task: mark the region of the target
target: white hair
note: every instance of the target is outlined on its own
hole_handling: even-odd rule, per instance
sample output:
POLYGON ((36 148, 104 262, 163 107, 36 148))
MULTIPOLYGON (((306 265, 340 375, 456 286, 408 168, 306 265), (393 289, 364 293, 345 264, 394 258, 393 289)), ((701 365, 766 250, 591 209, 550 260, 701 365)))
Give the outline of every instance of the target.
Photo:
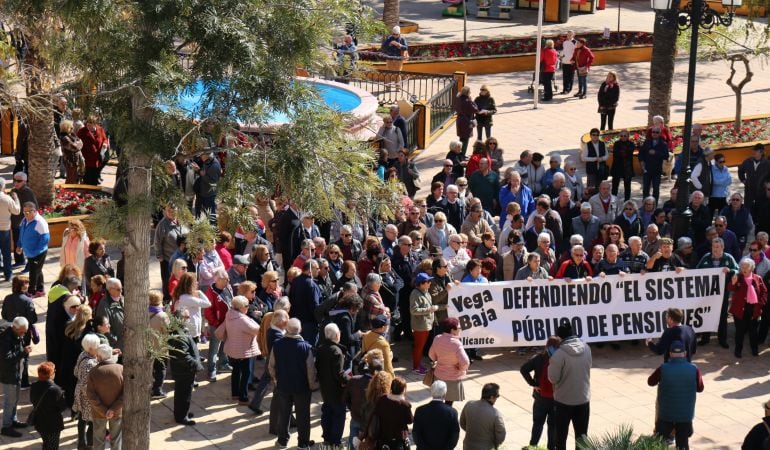
POLYGON ((575 251, 579 250, 583 250, 583 251, 585 255, 585 250, 583 246, 581 245, 574 245, 571 249, 571 250, 570 254, 573 255, 575 254, 575 251))
POLYGON ((575 245, 580 244, 582 245, 584 240, 583 236, 579 234, 573 234, 570 238, 570 245, 575 245))
POLYGON ((447 386, 445 382, 440 380, 435 380, 432 384, 430 388, 431 394, 432 399, 439 399, 443 400, 445 398, 447 391, 447 386))
POLYGON ((553 180, 557 180, 566 181, 566 179, 565 175, 559 172, 558 172, 553 175, 553 180))
POLYGON ((641 245, 643 241, 642 240, 639 236, 630 236, 628 240, 629 244, 634 243, 632 242, 637 242, 641 245))
POLYGON ((280 310, 287 311, 290 309, 291 305, 289 298, 285 296, 283 296, 277 300, 273 306, 273 310, 276 311, 276 312, 280 310))
POLYGON ((107 289, 115 288, 119 288, 122 289, 122 284, 120 280, 114 277, 113 277, 106 280, 106 285, 107 289))
POLYGON ((101 344, 96 348, 97 358, 100 362, 103 361, 109 361, 113 356, 113 349, 107 344, 101 344))
POLYGON ((96 334, 90 333, 83 337, 81 344, 82 349, 87 352, 91 352, 98 348, 100 341, 99 337, 96 334))
POLYGON ((292 336, 296 336, 301 333, 302 327, 300 320, 296 318, 291 318, 288 322, 286 332, 287 335, 292 336))
POLYGON ((340 330, 338 326, 334 323, 328 323, 324 328, 324 334, 326 339, 334 342, 338 342, 340 334, 340 330))
POLYGON ((545 232, 541 232, 538 236, 537 241, 538 243, 542 242, 546 242, 546 241, 550 243, 551 238, 549 233, 545 232))
POLYGON ((248 306, 249 302, 249 300, 244 296, 239 295, 232 298, 231 304, 233 309, 239 309, 248 306))
POLYGON ((584 211, 592 212, 592 207, 589 202, 584 202, 581 206, 580 208, 581 212, 584 211))
POLYGON ((29 322, 26 318, 22 316, 19 316, 14 319, 12 323, 12 327, 16 329, 28 329, 29 327, 29 322))
POLYGON ((342 232, 352 233, 352 228, 351 226, 346 224, 341 227, 340 230, 342 232))

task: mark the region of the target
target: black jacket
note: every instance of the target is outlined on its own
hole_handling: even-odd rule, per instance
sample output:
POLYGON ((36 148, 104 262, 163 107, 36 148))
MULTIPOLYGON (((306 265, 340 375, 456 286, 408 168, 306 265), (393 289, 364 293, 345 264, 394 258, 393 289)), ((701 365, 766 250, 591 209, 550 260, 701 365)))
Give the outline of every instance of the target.
POLYGON ((12 326, 8 326, 0 335, 0 383, 4 384, 17 385, 20 381, 21 363, 25 355, 24 348, 24 338, 16 335, 12 326))
POLYGON ((602 83, 598 92, 598 103, 600 108, 605 108, 605 110, 613 110, 616 108, 619 98, 619 93, 620 89, 617 83, 614 84, 612 88, 608 88, 606 81, 602 83))
POLYGON ((414 415, 413 432, 413 438, 418 450, 450 450, 455 448, 458 442, 460 429, 457 411, 439 400, 432 400, 431 402, 417 408, 414 415))
POLYGON ((647 347, 655 353, 664 357, 664 362, 669 361, 669 347, 673 341, 678 340, 683 343, 687 351, 687 360, 691 361, 692 356, 696 353, 696 346, 697 342, 695 333, 691 326, 682 324, 674 327, 667 328, 663 333, 657 344, 650 342, 647 347))
POLYGON ((62 412, 67 408, 63 390, 51 380, 45 381, 37 381, 32 384, 30 388, 30 401, 33 406, 37 405, 34 427, 41 434, 60 431, 64 428, 62 412))
POLYGON ((521 374, 530 386, 534 387, 538 387, 540 378, 543 370, 546 357, 542 351, 528 360, 521 366, 520 371, 521 374), (532 376, 532 372, 534 372, 534 377, 532 376))
POLYGON ((29 323, 29 329, 25 337, 25 344, 28 345, 32 339, 32 331, 38 319, 35 309, 33 301, 30 297, 23 293, 16 293, 6 296, 3 302, 1 315, 2 319, 11 322, 17 317, 22 316, 26 318, 29 323))
POLYGON ((64 332, 69 318, 65 311, 63 305, 64 299, 68 294, 62 296, 53 302, 48 304, 46 320, 46 350, 47 360, 52 362, 59 368, 62 356, 62 344, 64 340, 64 332))
POLYGON ((175 379, 184 379, 193 378, 197 372, 203 369, 200 359, 198 348, 192 337, 187 334, 173 334, 167 341, 172 348, 169 353, 172 376, 175 379))
POLYGON ((326 341, 317 348, 315 362, 322 398, 324 402, 340 403, 343 401, 343 392, 346 381, 344 373, 347 363, 347 350, 337 343, 326 341))
POLYGON ((746 436, 741 448, 743 450, 765 450, 764 443, 770 435, 765 424, 770 425, 770 417, 763 417, 761 422, 753 427, 746 436))

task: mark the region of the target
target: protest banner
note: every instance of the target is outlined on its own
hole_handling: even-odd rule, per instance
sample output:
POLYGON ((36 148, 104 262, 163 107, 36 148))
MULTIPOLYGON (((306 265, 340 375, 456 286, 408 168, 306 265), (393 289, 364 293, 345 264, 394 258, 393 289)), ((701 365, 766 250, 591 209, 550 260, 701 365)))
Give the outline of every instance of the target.
POLYGON ((686 322, 698 332, 712 332, 717 330, 721 306, 725 296, 726 278, 720 267, 676 272, 616 275, 568 282, 562 279, 551 280, 511 281, 484 284, 464 283, 454 287, 449 293, 448 314, 458 319, 461 327, 461 340, 466 347, 509 347, 543 345, 550 335, 555 335, 559 325, 568 321, 577 335, 587 342, 618 341, 659 337, 666 328, 666 309, 673 307, 683 309, 686 322))

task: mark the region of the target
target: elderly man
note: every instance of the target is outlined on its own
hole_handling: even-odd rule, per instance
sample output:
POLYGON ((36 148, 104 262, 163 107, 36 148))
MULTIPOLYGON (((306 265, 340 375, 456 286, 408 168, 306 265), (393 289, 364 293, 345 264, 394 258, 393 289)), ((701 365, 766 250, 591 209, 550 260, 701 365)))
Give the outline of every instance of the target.
MULTIPOLYGON (((321 236, 320 230, 315 223, 315 218, 313 214, 309 212, 307 212, 302 215, 301 223, 291 232, 291 261, 293 262, 300 253, 302 249, 303 242, 306 240, 311 240, 321 236)), ((286 254, 282 256, 286 259, 286 254)))
POLYGON ((123 379, 123 366, 117 363, 112 349, 109 345, 103 344, 97 348, 97 359, 99 364, 89 372, 86 394, 92 410, 94 447, 95 450, 104 450, 108 424, 110 437, 110 449, 120 450, 122 446, 123 379))
POLYGON ((217 369, 222 372, 232 371, 232 367, 228 363, 228 358, 224 351, 224 343, 218 339, 215 332, 218 327, 225 322, 225 317, 230 309, 234 295, 229 285, 229 277, 227 273, 224 269, 218 269, 215 274, 215 281, 205 293, 211 304, 212 305, 204 310, 204 315, 208 323, 209 331, 208 372, 208 378, 210 382, 216 382, 217 369))
POLYGON ((464 202, 459 199, 459 190, 458 186, 454 184, 451 184, 446 187, 446 196, 438 205, 446 215, 448 223, 453 226, 456 230, 460 230, 465 217, 465 210, 466 210, 464 202))
POLYGON ((432 179, 432 183, 441 182, 444 186, 444 190, 443 194, 446 195, 446 193, 448 186, 456 183, 457 178, 458 178, 454 172, 454 162, 450 159, 445 159, 443 166, 443 170, 436 174, 432 179))
POLYGON ((591 197, 589 201, 592 208, 592 213, 597 216, 602 224, 607 223, 612 223, 619 214, 617 197, 611 194, 611 183, 605 179, 599 185, 599 192, 591 197))
POLYGON ((311 448, 316 442, 310 440, 310 406, 312 391, 318 388, 317 377, 312 345, 301 337, 302 325, 299 319, 293 317, 288 323, 285 336, 274 343, 268 362, 268 366, 271 377, 275 383, 273 402, 276 410, 274 431, 278 434, 277 447, 286 448, 290 435, 289 431, 292 408, 295 410, 298 435, 298 448, 303 449, 311 448))
POLYGON ((556 249, 556 240, 553 232, 546 228, 546 220, 544 216, 540 214, 535 214, 533 218, 533 225, 524 232, 523 236, 525 240, 527 249, 530 252, 534 251, 538 244, 539 235, 546 232, 550 237, 549 241, 552 248, 556 249))
POLYGON ((652 187, 652 196, 657 199, 659 196, 659 190, 663 167, 663 163, 669 159, 669 149, 667 143, 660 137, 661 133, 660 127, 653 127, 652 132, 652 139, 646 140, 639 150, 639 159, 642 165, 643 175, 643 187, 642 194, 644 198, 650 195, 650 187, 652 187))
POLYGON ((94 316, 103 316, 108 318, 110 323, 111 328, 110 332, 116 337, 117 343, 117 348, 124 349, 124 320, 125 316, 124 309, 124 299, 122 295, 122 284, 118 278, 111 278, 107 280, 107 294, 99 303, 94 316))
POLYGON ((5 281, 9 281, 12 275, 12 270, 13 264, 11 260, 11 238, 12 217, 21 213, 21 207, 18 196, 13 190, 10 195, 5 193, 5 179, 0 177, 0 257, 2 257, 2 267, 5 281))
POLYGON ((500 186, 498 174, 491 170, 490 164, 488 158, 483 158, 479 160, 479 169, 470 176, 469 181, 469 188, 475 197, 480 199, 484 209, 488 211, 493 211, 497 205, 498 195, 500 186))
POLYGON ((745 196, 747 200, 747 205, 751 207, 753 203, 753 192, 752 192, 755 174, 759 172, 759 167, 768 163, 768 162, 764 154, 764 144, 760 143, 757 143, 752 150, 752 156, 742 162, 738 169, 738 174, 739 180, 743 183, 745 191, 745 196))
MULTIPOLYGON (((508 184, 502 187, 499 192, 499 205, 502 210, 506 210, 509 203, 514 202, 518 203, 521 207, 521 216, 526 220, 535 208, 535 204, 532 190, 527 186, 522 184, 522 179, 519 172, 514 172, 509 175, 508 184)), ((504 227, 506 217, 500 217, 500 227, 504 227)))
POLYGON ((337 324, 329 323, 324 328, 324 334, 326 338, 316 351, 316 359, 315 363, 323 401, 321 415, 321 423, 324 445, 340 447, 342 443, 342 437, 344 430, 346 411, 343 399, 344 387, 347 381, 345 371, 348 366, 347 351, 340 343, 340 330, 337 324))
POLYGON ((246 280, 246 273, 250 263, 248 255, 238 254, 233 257, 233 264, 227 272, 229 278, 230 286, 233 291, 237 291, 239 285, 246 280))
POLYGON ((492 229, 486 221, 482 217, 483 208, 480 204, 472 208, 468 216, 461 226, 461 233, 468 235, 468 246, 473 251, 481 242, 481 235, 488 232, 493 233, 492 229))
MULTIPOLYGON (((26 173, 22 172, 16 172, 13 176, 13 187, 11 192, 16 194, 19 204, 23 207, 24 204, 30 202, 34 204, 36 209, 38 203, 35 194, 27 183, 28 178, 26 173)), ((11 215, 11 231, 14 241, 18 246, 18 239, 20 231, 20 225, 24 217, 20 207, 20 211, 11 215)), ((23 253, 16 252, 14 257, 15 261, 14 267, 24 265, 26 260, 23 253)))
POLYGON ((430 387, 430 391, 432 400, 428 403, 417 408, 414 414, 413 431, 413 437, 418 450, 454 449, 458 443, 460 430, 457 411, 449 405, 445 404, 445 399, 447 388, 445 381, 435 380, 430 387), (442 430, 438 434, 436 430, 442 430))
POLYGON ((460 415, 460 426, 465 432, 465 437, 463 443, 463 450, 486 450, 499 448, 503 443, 506 437, 506 430, 502 415, 498 409, 494 407, 496 400, 500 397, 499 386, 495 383, 487 383, 482 387, 481 400, 467 402, 460 415))
POLYGON ((629 273, 637 274, 646 272, 649 259, 649 255, 642 250, 642 239, 637 236, 633 236, 628 239, 628 248, 620 254, 619 258, 623 261, 627 268, 629 273))
POLYGON ((177 211, 175 205, 167 204, 163 212, 164 216, 157 225, 155 231, 154 242, 156 257, 160 263, 162 283, 162 289, 165 301, 170 301, 171 294, 168 290, 168 282, 170 278, 170 273, 171 267, 170 262, 173 255, 178 249, 178 239, 186 234, 190 231, 177 220, 177 211))
POLYGON ((592 205, 587 201, 580 206, 580 215, 572 219, 572 232, 575 234, 580 234, 583 238, 583 242, 589 244, 593 242, 598 235, 601 224, 599 218, 592 213, 592 205))
POLYGON ((661 237, 659 234, 659 229, 657 225, 653 223, 646 226, 645 235, 643 239, 643 251, 649 255, 657 253, 660 248, 661 243, 660 241, 661 237))
POLYGON ((549 159, 549 168, 545 170, 545 173, 541 181, 541 186, 543 190, 547 189, 553 182, 554 175, 558 173, 564 175, 564 171, 561 167, 562 159, 560 155, 556 154, 552 154, 549 159))
POLYGON ((48 251, 48 245, 50 238, 50 234, 48 224, 44 218, 38 213, 36 204, 29 202, 23 203, 23 213, 24 217, 19 226, 19 232, 16 249, 17 254, 23 253, 28 260, 29 276, 30 280, 29 295, 36 297, 44 296, 44 289, 43 266, 45 262, 48 251))
POLYGON ((405 148, 404 136, 399 129, 395 127, 393 118, 389 116, 385 116, 383 119, 383 124, 377 132, 376 137, 381 140, 381 147, 386 150, 388 154, 387 158, 388 162, 391 167, 396 163, 398 156, 398 152, 405 148))
POLYGON ((409 148, 408 137, 407 132, 406 121, 404 117, 400 114, 400 109, 399 105, 395 104, 389 107, 389 114, 393 122, 393 126, 399 130, 403 138, 404 146, 405 148, 409 148))
POLYGON ((399 291, 398 297, 400 301, 398 305, 401 316, 401 322, 393 334, 394 339, 399 340, 402 332, 406 338, 411 338, 412 332, 410 322, 411 315, 410 311, 409 298, 413 287, 412 283, 418 266, 420 262, 419 258, 413 250, 411 237, 405 235, 400 237, 398 241, 398 249, 394 251, 394 255, 392 259, 392 268, 403 281, 403 286, 399 291))
POLYGON ((551 355, 547 373, 548 378, 553 385, 554 405, 554 421, 556 429, 556 449, 561 450, 566 450, 566 443, 569 431, 569 425, 572 421, 576 440, 587 435, 590 411, 590 374, 592 363, 592 355, 591 348, 576 335, 569 323, 565 323, 558 327, 557 334, 562 340, 560 347, 551 355))
POLYGON ((393 256, 393 253, 397 245, 398 233, 398 229, 396 225, 392 224, 388 224, 384 229, 383 234, 381 241, 381 245, 385 254, 391 257, 393 256))
POLYGON ((355 239, 354 240, 352 227, 349 225, 343 225, 340 230, 340 239, 335 244, 342 250, 342 259, 347 260, 358 261, 363 251, 362 244, 359 240, 355 239))
POLYGON ((678 239, 675 253, 680 259, 683 263, 685 268, 694 268, 697 264, 699 260, 694 248, 693 243, 691 238, 684 236, 678 239))
POLYGON ((734 259, 737 263, 742 257, 742 249, 738 238, 735 233, 727 228, 728 226, 727 219, 725 216, 719 215, 714 220, 714 227, 716 228, 717 234, 724 242, 725 250, 728 253, 733 256, 734 259))
POLYGON ((673 252, 673 240, 669 238, 659 238, 659 250, 654 253, 652 253, 646 265, 647 270, 653 272, 663 272, 674 271, 678 273, 686 268, 685 264, 678 255, 673 252))
POLYGON ((21 379, 21 373, 24 359, 31 353, 31 345, 24 345, 24 337, 29 328, 29 322, 25 317, 19 316, 14 319, 11 326, 5 329, 0 336, 0 381, 4 395, 2 427, 0 434, 11 437, 19 437, 23 435, 15 429, 28 427, 26 423, 18 421, 16 416, 21 379))
POLYGON ((398 234, 400 236, 408 235, 410 232, 415 231, 419 232, 420 236, 423 238, 427 230, 426 226, 420 219, 420 208, 416 206, 409 207, 408 216, 405 221, 399 224, 397 228, 398 234))
POLYGON ((549 185, 544 187, 543 194, 547 195, 551 198, 556 198, 562 188, 566 186, 566 177, 564 173, 560 173, 556 172, 553 176, 549 185))

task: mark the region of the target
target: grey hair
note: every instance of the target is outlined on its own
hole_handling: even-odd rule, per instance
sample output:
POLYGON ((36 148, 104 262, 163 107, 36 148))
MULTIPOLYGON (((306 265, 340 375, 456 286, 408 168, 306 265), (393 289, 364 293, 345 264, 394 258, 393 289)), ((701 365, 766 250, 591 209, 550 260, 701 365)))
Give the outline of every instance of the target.
POLYGON ((453 140, 455 141, 451 141, 449 145, 450 150, 453 150, 458 148, 462 148, 462 142, 458 140, 453 140))
POLYGON ((589 202, 584 202, 581 206, 580 208, 581 212, 584 211, 592 212, 592 207, 589 202))
POLYGON ((747 264, 751 267, 751 271, 753 272, 756 266, 756 265, 752 258, 747 256, 747 257, 742 258, 739 263, 739 266, 742 266, 743 264, 747 264))
POLYGON ((292 336, 297 336, 301 333, 302 327, 300 320, 296 318, 291 318, 288 322, 286 332, 287 335, 292 336))
POLYGON ((570 238, 570 245, 574 245, 581 244, 585 241, 582 235, 578 234, 572 234, 570 238))
POLYGON ((26 181, 28 180, 28 177, 26 173, 22 171, 21 171, 13 174, 13 177, 16 178, 26 181))
POLYGON ((398 230, 396 226, 392 224, 389 224, 385 227, 385 231, 396 232, 397 234, 398 230))
POLYGON ((566 181, 566 179, 565 175, 559 172, 558 172, 553 175, 553 180, 557 180, 558 179, 562 181, 566 181))
POLYGON ((340 335, 340 330, 338 326, 334 323, 328 323, 324 328, 324 335, 327 340, 335 342, 339 339, 337 339, 340 335))
POLYGON ((106 288, 109 289, 115 287, 122 289, 122 284, 120 280, 114 277, 113 277, 106 280, 106 288))
POLYGON ((634 243, 632 242, 637 242, 641 245, 642 243, 642 239, 638 236, 630 236, 628 240, 629 244, 634 243))
POLYGON ((724 249, 724 240, 721 238, 717 237, 713 239, 712 238, 711 244, 712 246, 715 244, 721 245, 724 249))
POLYGON ((380 283, 383 281, 382 280, 381 276, 377 273, 372 272, 367 275, 366 280, 366 287, 370 287, 374 284, 380 283))
POLYGON ((585 256, 585 248, 581 245, 574 245, 571 249, 570 254, 573 255, 574 255, 575 251, 578 250, 583 250, 585 256))
POLYGON ((301 243, 301 249, 304 249, 309 248, 314 245, 314 243, 312 239, 304 239, 301 243))
POLYGON ((218 279, 229 279, 229 276, 227 272, 224 268, 220 268, 215 271, 215 278, 218 279))
POLYGON ((83 337, 81 344, 82 349, 87 352, 91 352, 98 348, 100 341, 99 337, 96 334, 90 333, 83 337))
POLYGON ((289 298, 290 297, 284 296, 280 298, 274 303, 273 310, 276 312, 280 310, 287 311, 291 308, 291 304, 289 298))
POLYGON ((97 358, 100 361, 110 361, 113 356, 113 350, 111 346, 107 344, 101 344, 96 348, 97 358))
POLYGON ((271 317, 270 325, 278 327, 283 324, 288 323, 289 319, 288 313, 284 310, 276 310, 271 317))
POLYGON ((652 117, 653 123, 657 121, 664 123, 664 117, 660 115, 656 115, 652 117))
POLYGON ((686 248, 691 247, 693 246, 692 239, 688 237, 684 236, 685 237, 680 237, 677 241, 677 247, 680 248, 686 248))
POLYGON ((249 300, 244 296, 239 295, 232 298, 231 305, 233 309, 239 309, 248 306, 249 302, 249 300))
POLYGON ((12 323, 12 327, 16 329, 29 329, 29 320, 22 316, 15 317, 12 323))
POLYGON ((432 384, 430 388, 431 396, 434 399, 444 399, 446 395, 447 391, 447 386, 445 382, 440 380, 435 380, 432 384))
POLYGON ((402 236, 398 238, 398 244, 400 245, 409 243, 411 246, 411 239, 410 237, 406 235, 402 235, 402 236))
POLYGON ((341 227, 340 230, 341 234, 343 232, 351 233, 352 235, 352 228, 351 226, 346 224, 341 227))
POLYGON ((543 232, 539 234, 537 240, 538 243, 548 241, 550 244, 550 234, 546 232, 543 232))

